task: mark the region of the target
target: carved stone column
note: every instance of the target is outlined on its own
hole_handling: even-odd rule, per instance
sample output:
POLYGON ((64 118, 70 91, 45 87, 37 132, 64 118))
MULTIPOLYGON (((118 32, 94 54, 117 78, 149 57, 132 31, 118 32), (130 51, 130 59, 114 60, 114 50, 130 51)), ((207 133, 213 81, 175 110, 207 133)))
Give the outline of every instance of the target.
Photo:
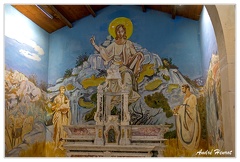
POLYGON ((131 126, 129 125, 121 125, 121 129, 120 127, 121 131, 120 144, 121 145, 129 145, 132 143, 130 142, 131 136, 131 126))
POLYGON ((128 108, 128 93, 126 92, 124 92, 122 96, 124 96, 122 98, 123 108, 122 106, 123 111, 122 116, 123 114, 122 118, 121 125, 129 125, 130 119, 130 114, 128 108))
POLYGON ((95 112, 94 119, 96 121, 96 125, 103 125, 104 118, 103 113, 103 102, 104 104, 103 97, 103 86, 101 85, 98 86, 97 101, 97 111, 95 112))
POLYGON ((104 145, 104 134, 103 136, 104 130, 104 126, 102 125, 96 125, 95 128, 96 136, 95 137, 94 144, 97 145, 104 145))
POLYGON ((103 86, 101 85, 98 86, 97 101, 97 111, 95 112, 94 119, 96 121, 95 132, 96 132, 95 137, 94 144, 99 145, 104 145, 104 138, 103 134, 104 130, 103 131, 104 127, 104 123, 103 108, 103 102, 104 104, 103 97, 103 86))

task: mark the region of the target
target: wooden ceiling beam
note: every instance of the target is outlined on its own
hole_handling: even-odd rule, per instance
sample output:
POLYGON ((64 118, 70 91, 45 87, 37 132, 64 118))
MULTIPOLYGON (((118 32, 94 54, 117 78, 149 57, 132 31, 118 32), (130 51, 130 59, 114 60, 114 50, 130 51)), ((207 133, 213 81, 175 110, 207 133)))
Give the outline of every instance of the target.
POLYGON ((96 15, 94 11, 91 7, 90 5, 85 5, 87 9, 91 14, 93 17, 96 17, 96 15))
POLYGON ((142 5, 142 11, 145 12, 146 12, 146 6, 144 5, 142 5))
POLYGON ((176 15, 177 7, 176 5, 173 5, 172 10, 172 19, 175 19, 176 15))
POLYGON ((66 18, 52 5, 48 5, 48 6, 57 16, 60 20, 70 28, 74 27, 72 25, 67 18, 66 18))

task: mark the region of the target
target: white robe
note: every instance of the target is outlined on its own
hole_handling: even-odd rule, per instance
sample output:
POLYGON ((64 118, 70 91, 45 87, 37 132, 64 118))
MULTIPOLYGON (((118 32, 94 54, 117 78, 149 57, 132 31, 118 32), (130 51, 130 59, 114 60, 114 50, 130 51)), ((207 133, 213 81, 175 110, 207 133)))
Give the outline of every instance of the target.
POLYGON ((185 148, 189 150, 194 150, 192 149, 198 148, 200 139, 201 131, 201 126, 199 114, 197 110, 196 109, 197 104, 197 100, 195 95, 191 94, 188 98, 185 99, 182 105, 180 105, 180 107, 178 111, 178 115, 176 115, 176 125, 177 135, 178 139, 183 146, 185 148))
POLYGON ((129 93, 129 103, 132 103, 136 101, 140 98, 140 96, 137 92, 136 81, 134 74, 134 71, 139 71, 141 62, 137 61, 137 63, 135 60, 136 56, 141 55, 141 53, 136 52, 132 42, 128 40, 126 40, 126 42, 122 45, 118 45, 118 44, 114 42, 111 44, 106 48, 100 46, 100 51, 99 51, 101 56, 105 62, 106 63, 111 62, 111 63, 119 66, 120 68, 120 72, 122 76, 122 84, 126 85, 128 87, 129 93))

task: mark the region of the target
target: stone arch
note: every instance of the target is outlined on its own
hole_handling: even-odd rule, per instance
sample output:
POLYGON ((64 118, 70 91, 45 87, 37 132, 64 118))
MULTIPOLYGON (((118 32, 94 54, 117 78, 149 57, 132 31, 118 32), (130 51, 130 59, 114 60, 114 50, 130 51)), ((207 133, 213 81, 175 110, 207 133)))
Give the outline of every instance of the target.
POLYGON ((235 5, 205 5, 206 8, 211 19, 215 34, 218 46, 220 65, 221 89, 222 101, 222 114, 223 118, 224 140, 224 147, 227 152, 232 150, 233 154, 230 156, 235 156, 235 5))

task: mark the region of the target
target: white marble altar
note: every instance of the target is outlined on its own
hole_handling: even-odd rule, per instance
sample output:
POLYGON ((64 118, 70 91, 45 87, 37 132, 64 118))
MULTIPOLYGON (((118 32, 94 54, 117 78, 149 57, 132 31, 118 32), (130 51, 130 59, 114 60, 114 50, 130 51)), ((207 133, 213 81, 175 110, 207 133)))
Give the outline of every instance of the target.
POLYGON ((97 101, 97 110, 94 115, 95 125, 73 125, 63 126, 66 132, 68 137, 64 139, 65 141, 64 147, 67 152, 67 156, 74 156, 85 157, 89 156, 94 157, 149 157, 153 156, 153 152, 156 151, 161 158, 164 147, 164 135, 168 130, 170 126, 162 125, 130 125, 131 116, 128 107, 128 98, 129 92, 125 85, 122 84, 122 80, 118 66, 112 65, 107 71, 108 75, 104 84, 98 86, 97 101), (111 113, 114 107, 118 112, 117 114, 111 113))

